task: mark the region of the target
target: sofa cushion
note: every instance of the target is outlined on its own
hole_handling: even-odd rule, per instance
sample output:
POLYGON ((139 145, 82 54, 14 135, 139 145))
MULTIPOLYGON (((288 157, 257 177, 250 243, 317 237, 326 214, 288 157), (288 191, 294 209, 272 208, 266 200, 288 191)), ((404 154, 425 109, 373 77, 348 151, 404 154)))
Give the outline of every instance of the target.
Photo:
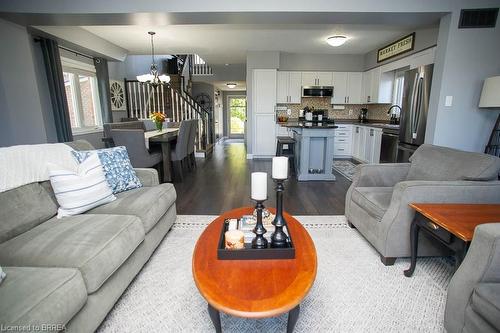
POLYGON ((0 264, 8 266, 56 267, 79 268, 89 294, 95 292, 121 265, 144 239, 145 233, 141 222, 137 217, 121 215, 78 215, 60 219, 54 218, 0 245, 0 264))
POLYGON ((391 187, 356 187, 352 193, 352 200, 361 207, 369 214, 380 221, 387 210, 390 204, 392 196, 393 188, 391 187))
POLYGON ((90 214, 97 214, 134 215, 140 218, 144 226, 145 232, 148 233, 176 200, 176 192, 174 186, 166 183, 152 187, 144 187, 116 194, 117 199, 112 202, 93 209, 88 212, 90 214))
POLYGON ((473 310, 477 313, 487 321, 498 330, 500 330, 500 283, 479 283, 475 288, 472 297, 471 305, 473 310))
POLYGON ((27 231, 54 216, 57 212, 57 206, 52 199, 51 195, 38 183, 32 183, 0 193, 0 243, 4 242, 27 231))
POLYGON ((496 179, 500 169, 500 158, 490 155, 479 153, 467 152, 449 148, 425 144, 419 147, 410 158, 411 166, 407 176, 407 180, 435 180, 440 181, 463 180, 489 180, 496 179))
POLYGON ((5 325, 34 325, 47 324, 64 325, 83 307, 87 299, 87 291, 80 272, 76 269, 60 268, 9 267, 4 267, 8 275, 0 287, 0 324, 5 325))

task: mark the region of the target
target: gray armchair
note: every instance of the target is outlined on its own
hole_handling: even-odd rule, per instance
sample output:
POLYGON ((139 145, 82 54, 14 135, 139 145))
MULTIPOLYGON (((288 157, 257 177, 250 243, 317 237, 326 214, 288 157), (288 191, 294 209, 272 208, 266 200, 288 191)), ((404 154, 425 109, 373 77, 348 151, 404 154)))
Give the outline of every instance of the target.
POLYGON ((140 129, 111 129, 111 136, 116 146, 126 146, 131 163, 134 168, 149 168, 159 164, 162 160, 161 152, 151 152, 146 148, 145 143, 144 131, 140 129))
MULTIPOLYGON (((103 126, 103 130, 104 136, 103 140, 105 143, 106 147, 114 147, 116 144, 113 139, 112 135, 111 130, 116 129, 139 129, 144 132, 146 129, 145 125, 142 121, 134 120, 132 121, 128 121, 117 123, 105 123, 103 126)), ((132 117, 127 119, 133 119, 132 117)))
MULTIPOLYGON (((415 213, 408 205, 413 202, 452 203, 500 203, 500 182, 496 181, 500 166, 500 159, 494 156, 476 153, 465 152, 448 148, 429 145, 421 145, 410 159, 411 163, 359 165, 355 176, 346 196, 345 212, 350 226, 355 227, 380 253, 382 262, 386 265, 392 265, 397 257, 410 257, 410 226, 415 213)), ((428 241, 426 237, 421 237, 419 241, 419 255, 424 256, 443 254, 441 247, 433 242, 428 241)))
POLYGON ((500 331, 500 223, 478 225, 475 230, 472 242, 464 260, 451 280, 448 289, 444 324, 448 333, 469 332, 478 332, 491 333, 500 331))

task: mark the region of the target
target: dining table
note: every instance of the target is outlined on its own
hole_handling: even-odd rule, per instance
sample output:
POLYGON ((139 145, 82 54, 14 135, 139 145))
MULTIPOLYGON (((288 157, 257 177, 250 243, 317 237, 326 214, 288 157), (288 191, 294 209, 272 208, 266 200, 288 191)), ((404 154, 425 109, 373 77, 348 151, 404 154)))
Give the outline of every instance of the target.
POLYGON ((148 149, 150 144, 160 144, 161 146, 163 165, 163 182, 172 182, 171 159, 171 145, 176 142, 178 134, 179 128, 166 128, 159 131, 149 131, 144 133, 146 146, 148 149))

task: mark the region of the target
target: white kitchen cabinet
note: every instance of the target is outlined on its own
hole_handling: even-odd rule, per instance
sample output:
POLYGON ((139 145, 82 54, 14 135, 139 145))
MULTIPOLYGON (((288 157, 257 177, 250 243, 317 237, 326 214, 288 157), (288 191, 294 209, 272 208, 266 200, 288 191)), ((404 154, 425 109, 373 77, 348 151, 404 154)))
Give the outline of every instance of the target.
POLYGON ((347 89, 347 104, 361 104, 363 103, 362 98, 362 73, 358 72, 349 72, 348 74, 347 89))
POLYGON ((277 74, 275 69, 255 69, 252 73, 252 98, 251 111, 253 115, 252 133, 253 143, 253 152, 254 157, 269 157, 274 156, 276 145, 276 120, 275 109, 277 93, 277 74))
POLYGON ((288 103, 289 97, 288 91, 289 81, 289 72, 278 71, 277 74, 276 95, 277 103, 288 103))
POLYGON ((332 99, 332 104, 362 104, 362 73, 356 72, 333 72, 333 79, 334 95, 332 99))
POLYGON ((276 131, 275 114, 256 114, 254 126, 256 131, 256 135, 254 137, 254 146, 253 153, 254 157, 270 157, 275 155, 276 149, 276 131))
POLYGON ((381 69, 382 68, 378 67, 363 73, 362 79, 363 91, 362 102, 370 104, 383 103, 391 103, 392 97, 392 86, 394 77, 394 73, 381 73, 381 69))
POLYGON ((347 124, 345 125, 338 125, 338 129, 335 129, 334 138, 334 157, 344 158, 352 155, 352 126, 347 124))
POLYGON ((277 71, 277 85, 276 87, 277 103, 294 104, 301 104, 301 97, 302 93, 301 89, 302 81, 302 72, 277 71))
POLYGON ((379 163, 380 159, 381 141, 382 133, 382 129, 378 128, 374 128, 366 127, 365 147, 365 151, 364 160, 368 163, 379 163))
POLYGON ((302 72, 302 76, 301 80, 302 82, 302 86, 332 86, 332 72, 302 72))
POLYGON ((346 104, 347 102, 348 90, 348 73, 346 72, 336 72, 334 73, 333 74, 333 83, 334 91, 332 99, 332 104, 346 104))

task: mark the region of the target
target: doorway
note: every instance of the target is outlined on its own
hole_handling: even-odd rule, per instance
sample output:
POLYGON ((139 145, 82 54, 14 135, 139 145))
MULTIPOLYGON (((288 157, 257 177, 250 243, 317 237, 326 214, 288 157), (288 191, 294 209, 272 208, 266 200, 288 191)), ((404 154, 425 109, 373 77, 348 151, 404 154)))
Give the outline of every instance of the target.
POLYGON ((245 134, 246 112, 246 96, 228 96, 228 101, 229 129, 228 133, 230 138, 243 138, 245 134))

